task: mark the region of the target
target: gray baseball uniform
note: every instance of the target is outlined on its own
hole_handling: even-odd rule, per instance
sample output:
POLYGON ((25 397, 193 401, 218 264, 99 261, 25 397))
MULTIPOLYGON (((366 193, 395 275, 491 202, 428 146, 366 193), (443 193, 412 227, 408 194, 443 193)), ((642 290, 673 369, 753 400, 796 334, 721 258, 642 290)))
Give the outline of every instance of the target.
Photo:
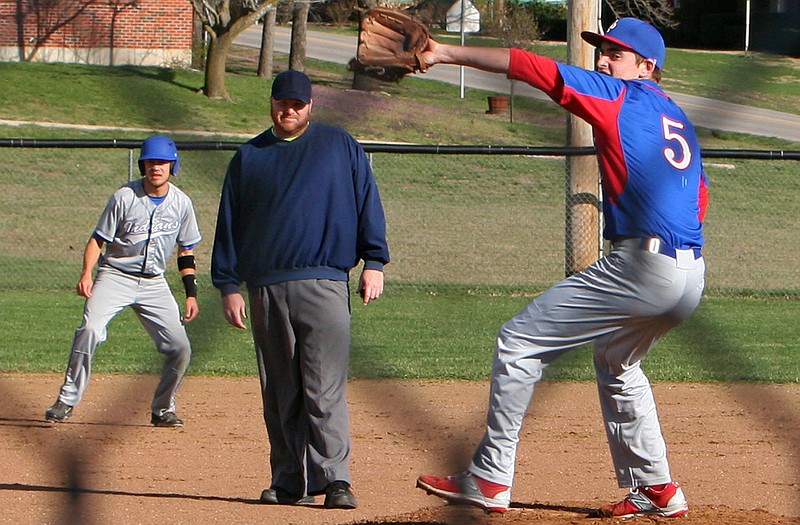
POLYGON ((523 418, 544 369, 560 355, 583 344, 594 342, 594 360, 600 401, 612 457, 620 485, 626 487, 671 482, 667 453, 650 384, 641 367, 641 360, 659 338, 690 315, 699 304, 704 286, 705 262, 691 250, 677 250, 674 257, 642 250, 636 238, 615 243, 613 252, 583 271, 557 284, 542 294, 500 329, 493 368, 486 433, 474 456, 469 471, 485 479, 510 486, 514 477, 516 450, 523 418))
POLYGON ((151 406, 152 412, 158 415, 175 410, 175 393, 187 369, 191 353, 191 346, 180 316, 180 310, 164 277, 167 263, 176 245, 191 247, 201 239, 191 199, 171 182, 168 193, 159 201, 152 200, 144 189, 142 178, 121 187, 110 197, 93 235, 107 243, 105 252, 101 257, 91 296, 86 300, 82 325, 76 330, 64 382, 61 388, 59 400, 73 407, 81 401, 90 377, 92 359, 97 346, 107 338, 106 324, 127 305, 132 308, 161 353, 166 356, 160 381, 156 389, 151 406))

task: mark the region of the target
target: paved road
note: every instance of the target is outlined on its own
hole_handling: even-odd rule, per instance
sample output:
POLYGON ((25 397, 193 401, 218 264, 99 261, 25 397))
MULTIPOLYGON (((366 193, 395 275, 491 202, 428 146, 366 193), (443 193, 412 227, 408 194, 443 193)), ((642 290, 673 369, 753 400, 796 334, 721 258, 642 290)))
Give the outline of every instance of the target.
MULTIPOLYGON (((695 125, 706 128, 745 133, 755 135, 773 137, 800 142, 800 116, 728 103, 680 93, 669 94, 684 109, 695 125)), ((356 40, 352 36, 309 31, 307 38, 307 53, 310 58, 337 63, 346 64, 356 53, 356 40)), ((494 74, 466 68, 464 72, 464 89, 473 88, 498 93, 511 93, 511 82, 502 75, 494 74)), ((457 66, 439 65, 418 77, 446 82, 457 86, 461 86, 461 69, 457 66)), ((254 26, 241 34, 236 40, 237 44, 259 48, 261 40, 261 26, 254 26)), ((275 51, 288 54, 290 32, 289 28, 278 26, 275 32, 275 51)), ((546 99, 541 92, 524 83, 515 82, 513 88, 515 95, 546 99)), ((453 96, 459 96, 459 89, 455 88, 453 96)))

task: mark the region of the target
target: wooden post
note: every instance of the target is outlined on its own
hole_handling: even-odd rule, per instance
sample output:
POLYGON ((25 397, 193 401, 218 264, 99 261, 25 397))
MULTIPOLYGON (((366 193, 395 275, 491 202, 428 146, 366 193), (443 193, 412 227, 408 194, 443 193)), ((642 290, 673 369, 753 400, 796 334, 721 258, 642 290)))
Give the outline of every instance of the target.
POLYGON ((276 9, 273 7, 267 11, 262 21, 262 36, 258 67, 258 76, 270 78, 272 76, 275 26, 276 24, 276 9))
MULTIPOLYGON (((575 156, 566 158, 566 180, 565 271, 567 276, 579 272, 598 259, 601 254, 600 195, 599 173, 596 156, 575 156)), ((569 0, 568 7, 567 42, 568 63, 588 69, 594 69, 595 59, 594 48, 583 41, 580 35, 582 31, 597 31, 597 0, 569 0)), ((567 142, 569 146, 593 146, 591 127, 581 119, 569 113, 568 119, 567 142)))

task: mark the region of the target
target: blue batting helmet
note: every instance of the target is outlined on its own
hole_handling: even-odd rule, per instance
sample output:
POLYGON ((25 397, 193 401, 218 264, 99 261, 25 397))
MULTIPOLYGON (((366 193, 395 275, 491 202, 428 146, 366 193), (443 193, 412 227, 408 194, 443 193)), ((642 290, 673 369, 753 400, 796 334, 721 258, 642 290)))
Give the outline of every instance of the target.
POLYGON ((140 172, 143 176, 145 172, 144 163, 145 160, 160 160, 172 162, 170 171, 174 176, 178 172, 180 165, 177 148, 174 142, 171 138, 160 135, 156 135, 148 138, 142 143, 140 156, 138 162, 140 172))

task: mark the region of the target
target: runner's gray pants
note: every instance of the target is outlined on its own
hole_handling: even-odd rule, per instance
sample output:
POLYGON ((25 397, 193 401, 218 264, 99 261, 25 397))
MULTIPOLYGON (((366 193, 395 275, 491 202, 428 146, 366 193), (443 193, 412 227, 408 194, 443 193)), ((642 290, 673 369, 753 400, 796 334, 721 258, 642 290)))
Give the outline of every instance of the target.
POLYGON ((59 399, 68 405, 75 406, 81 401, 90 379, 92 360, 97 347, 107 339, 107 324, 124 308, 130 306, 147 332, 153 340, 158 351, 166 356, 151 405, 151 411, 157 415, 176 410, 175 395, 189 365, 191 354, 190 342, 182 322, 178 306, 164 276, 145 278, 127 274, 107 266, 101 266, 93 283, 92 296, 85 301, 82 325, 75 332, 65 379, 60 391, 59 399))

